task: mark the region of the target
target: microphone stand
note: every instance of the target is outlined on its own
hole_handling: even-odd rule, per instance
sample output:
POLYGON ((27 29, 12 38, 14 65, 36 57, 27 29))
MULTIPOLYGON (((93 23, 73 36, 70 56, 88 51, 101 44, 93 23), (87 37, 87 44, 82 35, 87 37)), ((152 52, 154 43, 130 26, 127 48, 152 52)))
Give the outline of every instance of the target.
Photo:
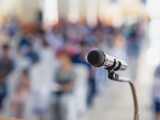
POLYGON ((120 82, 126 82, 130 84, 133 96, 134 102, 135 113, 134 114, 134 120, 139 120, 139 116, 138 103, 136 93, 135 87, 133 83, 130 78, 127 78, 119 76, 117 73, 116 74, 113 68, 112 70, 110 69, 104 68, 107 69, 109 74, 108 77, 109 79, 120 82))

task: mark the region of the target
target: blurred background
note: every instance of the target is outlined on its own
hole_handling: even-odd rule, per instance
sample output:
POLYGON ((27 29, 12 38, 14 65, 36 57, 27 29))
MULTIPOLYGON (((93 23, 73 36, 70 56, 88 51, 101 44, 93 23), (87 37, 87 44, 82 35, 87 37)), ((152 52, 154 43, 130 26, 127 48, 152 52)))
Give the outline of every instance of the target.
POLYGON ((140 120, 160 120, 160 65, 159 67, 160 59, 160 0, 0 0, 0 118, 16 118, 44 120, 129 120, 133 119, 134 113, 133 99, 130 87, 127 83, 121 83, 109 80, 107 71, 102 68, 95 68, 89 65, 86 58, 88 52, 94 49, 100 49, 108 54, 128 62, 128 69, 123 72, 117 72, 122 76, 131 77, 135 84, 138 98, 140 113, 140 120))

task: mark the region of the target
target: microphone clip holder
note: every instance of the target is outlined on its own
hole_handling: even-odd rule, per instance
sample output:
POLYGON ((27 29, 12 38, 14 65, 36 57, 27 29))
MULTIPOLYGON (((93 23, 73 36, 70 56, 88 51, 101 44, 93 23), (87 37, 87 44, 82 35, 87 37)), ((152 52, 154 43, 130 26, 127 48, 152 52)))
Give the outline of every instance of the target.
POLYGON ((133 96, 134 102, 135 113, 134 114, 134 120, 139 120, 139 116, 138 103, 136 93, 135 87, 133 83, 130 78, 122 77, 118 74, 114 72, 117 71, 121 66, 121 64, 119 60, 118 62, 120 63, 118 67, 115 68, 116 63, 116 59, 115 58, 113 66, 112 66, 108 68, 104 68, 108 70, 108 78, 115 81, 122 82, 126 82, 130 84, 133 96))

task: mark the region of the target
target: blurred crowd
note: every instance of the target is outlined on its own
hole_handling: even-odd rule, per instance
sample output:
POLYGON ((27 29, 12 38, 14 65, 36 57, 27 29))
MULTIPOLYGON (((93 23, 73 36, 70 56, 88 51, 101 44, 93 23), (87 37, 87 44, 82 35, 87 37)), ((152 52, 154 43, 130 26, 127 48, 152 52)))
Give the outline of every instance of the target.
POLYGON ((136 79, 137 61, 139 56, 142 43, 145 39, 146 35, 146 28, 148 24, 148 20, 140 18, 135 22, 131 24, 126 24, 126 22, 122 25, 118 27, 110 24, 104 24, 99 21, 97 25, 93 27, 91 27, 84 22, 71 23, 66 20, 62 19, 52 28, 48 29, 41 24, 37 25, 36 29, 30 31, 23 28, 20 25, 14 18, 6 20, 0 27, 0 100, 0 108, 3 112, 7 105, 9 111, 6 116, 20 118, 34 118, 45 120, 75 120, 84 115, 87 109, 93 106, 95 97, 98 93, 102 92, 102 88, 106 89, 107 83, 107 72, 102 69, 94 68, 86 61, 86 56, 89 51, 95 49, 100 49, 104 51, 108 54, 117 57, 117 58, 129 61, 131 70, 131 75, 132 79, 136 79))

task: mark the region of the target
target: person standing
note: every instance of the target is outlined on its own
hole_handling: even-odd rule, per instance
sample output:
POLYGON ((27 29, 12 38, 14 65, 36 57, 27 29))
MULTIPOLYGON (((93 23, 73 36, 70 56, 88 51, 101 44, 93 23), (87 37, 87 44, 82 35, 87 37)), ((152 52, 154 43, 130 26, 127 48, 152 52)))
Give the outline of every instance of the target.
POLYGON ((160 66, 158 66, 155 71, 155 75, 153 87, 153 92, 152 90, 153 94, 153 100, 154 106, 155 120, 159 120, 160 118, 160 66))
POLYGON ((88 85, 87 98, 86 102, 87 100, 87 104, 90 108, 93 104, 93 102, 96 92, 96 82, 94 76, 94 68, 89 64, 85 58, 86 58, 87 51, 88 53, 91 48, 91 45, 86 42, 87 41, 82 41, 81 44, 81 49, 80 53, 76 54, 72 56, 72 62, 78 64, 76 63, 84 65, 89 68, 89 72, 88 85))
POLYGON ((2 109, 2 107, 3 101, 5 97, 7 94, 7 86, 6 82, 7 78, 7 75, 13 71, 14 67, 13 59, 12 61, 9 57, 9 53, 8 55, 9 51, 9 46, 7 45, 3 45, 2 50, 3 54, 1 59, 0 57, 0 109, 2 109))

